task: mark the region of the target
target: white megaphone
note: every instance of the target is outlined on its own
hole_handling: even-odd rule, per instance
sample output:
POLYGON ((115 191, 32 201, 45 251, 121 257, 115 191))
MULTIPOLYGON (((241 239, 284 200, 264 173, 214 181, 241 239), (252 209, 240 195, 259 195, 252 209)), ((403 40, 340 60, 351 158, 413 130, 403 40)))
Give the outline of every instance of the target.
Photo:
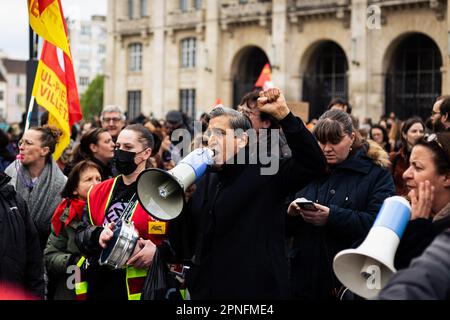
POLYGON ((213 164, 213 150, 206 148, 198 148, 189 153, 179 164, 169 171, 153 168, 144 171, 137 177, 137 191, 138 201, 148 214, 159 220, 166 221, 176 218, 182 211, 185 204, 185 196, 183 192, 204 174, 208 165, 213 164))
POLYGON ((382 288, 386 285, 390 278, 396 271, 393 264, 395 254, 401 238, 410 219, 411 209, 409 202, 402 197, 394 196, 386 199, 383 204, 373 225, 363 243, 356 249, 348 249, 340 252, 334 257, 333 268, 335 273, 340 282, 353 292, 360 296, 368 299, 376 296, 382 288))

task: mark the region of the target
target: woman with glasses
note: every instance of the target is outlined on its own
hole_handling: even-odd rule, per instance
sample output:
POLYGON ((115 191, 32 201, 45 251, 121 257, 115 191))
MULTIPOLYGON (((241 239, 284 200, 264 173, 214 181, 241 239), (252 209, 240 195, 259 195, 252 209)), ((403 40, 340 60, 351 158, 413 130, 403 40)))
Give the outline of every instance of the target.
POLYGON ((28 206, 32 218, 35 224, 39 234, 41 249, 43 251, 47 242, 51 229, 51 218, 56 208, 61 201, 60 193, 64 186, 67 179, 61 171, 52 156, 62 132, 54 127, 47 126, 31 128, 25 132, 20 142, 18 159, 11 163, 4 172, 11 177, 10 183, 15 189, 24 199, 28 206))
POLYGON ((390 153, 391 170, 396 188, 397 195, 406 195, 407 193, 406 183, 403 178, 403 174, 409 166, 409 159, 411 152, 412 148, 418 140, 424 136, 425 126, 423 122, 420 118, 417 117, 406 120, 403 124, 401 130, 401 139, 402 145, 399 151, 390 153))
POLYGON ((149 130, 139 123, 125 127, 119 134, 114 152, 114 164, 120 175, 115 178, 109 179, 91 188, 87 196, 87 204, 84 209, 81 226, 76 231, 76 242, 81 252, 90 261, 86 276, 87 284, 87 299, 102 300, 139 300, 146 275, 156 249, 156 244, 160 244, 164 238, 166 228, 164 222, 156 221, 147 214, 138 202, 136 196, 137 184, 136 180, 139 174, 146 169, 146 164, 151 155, 154 144, 153 136, 149 130), (102 250, 108 247, 112 238, 114 229, 121 219, 124 212, 129 212, 140 238, 136 246, 135 253, 127 262, 127 266, 122 269, 112 269, 107 266, 100 266, 98 261, 102 250))
POLYGON ((396 255, 395 264, 396 268, 404 268, 408 266, 412 259, 420 255, 429 244, 433 241, 435 237, 445 229, 450 227, 450 132, 432 134, 425 139, 418 141, 412 150, 409 162, 410 165, 403 175, 408 190, 412 208, 411 219, 400 242, 396 255))

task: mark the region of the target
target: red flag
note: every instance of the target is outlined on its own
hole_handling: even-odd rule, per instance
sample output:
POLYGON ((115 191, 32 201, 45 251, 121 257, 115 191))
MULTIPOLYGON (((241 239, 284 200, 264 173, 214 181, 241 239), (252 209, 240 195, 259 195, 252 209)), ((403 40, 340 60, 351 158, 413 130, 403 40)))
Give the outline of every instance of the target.
POLYGON ((269 63, 266 63, 262 70, 260 75, 258 79, 255 84, 255 87, 261 87, 265 90, 271 88, 273 88, 272 77, 271 71, 269 63))
POLYGON ((28 0, 29 21, 30 25, 36 33, 52 44, 60 48, 71 58, 70 46, 67 34, 67 28, 60 0, 28 0))
POLYGON ((49 111, 49 119, 48 123, 61 129, 63 133, 53 155, 56 161, 70 142, 70 133, 72 125, 82 119, 82 117, 73 67, 71 59, 63 51, 64 67, 64 71, 61 66, 58 59, 57 48, 45 40, 37 70, 32 94, 35 98, 37 103, 49 111))

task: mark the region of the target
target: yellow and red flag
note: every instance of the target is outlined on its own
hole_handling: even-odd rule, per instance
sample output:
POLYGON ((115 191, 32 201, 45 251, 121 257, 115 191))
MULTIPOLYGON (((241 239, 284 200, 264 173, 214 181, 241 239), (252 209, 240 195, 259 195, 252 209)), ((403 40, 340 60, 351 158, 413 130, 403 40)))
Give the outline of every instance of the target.
POLYGON ((49 42, 45 41, 43 47, 35 78, 32 94, 35 98, 37 103, 49 112, 49 117, 48 124, 55 126, 61 129, 62 135, 53 155, 56 161, 70 142, 70 134, 72 125, 82 119, 82 115, 78 95, 73 66, 71 59, 63 52, 64 71, 62 68, 58 59, 57 48, 49 42))
POLYGON ((271 69, 269 63, 266 63, 262 70, 262 71, 258 79, 255 84, 255 87, 261 87, 265 90, 270 89, 268 88, 273 88, 272 77, 271 69))
POLYGON ((69 41, 67 35, 67 30, 60 0, 28 0, 29 21, 32 28, 37 34, 52 44, 60 48, 71 58, 71 55, 69 41))

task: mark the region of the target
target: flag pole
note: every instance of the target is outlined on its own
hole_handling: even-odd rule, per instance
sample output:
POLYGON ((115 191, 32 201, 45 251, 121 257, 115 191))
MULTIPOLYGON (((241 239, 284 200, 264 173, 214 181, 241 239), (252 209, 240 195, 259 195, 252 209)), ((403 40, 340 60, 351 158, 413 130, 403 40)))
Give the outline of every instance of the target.
POLYGON ((32 113, 34 104, 34 100, 35 100, 34 96, 31 96, 30 101, 28 108, 28 110, 26 118, 26 126, 25 124, 24 132, 26 132, 29 128, 31 120, 32 113))
POLYGON ((32 94, 37 67, 38 62, 37 57, 38 51, 37 53, 38 45, 37 46, 38 36, 34 32, 30 25, 29 27, 29 60, 27 61, 26 68, 27 83, 26 86, 26 93, 28 105, 28 110, 26 110, 26 120, 24 130, 24 132, 29 129, 31 122, 33 119, 33 109, 35 100, 32 94))

